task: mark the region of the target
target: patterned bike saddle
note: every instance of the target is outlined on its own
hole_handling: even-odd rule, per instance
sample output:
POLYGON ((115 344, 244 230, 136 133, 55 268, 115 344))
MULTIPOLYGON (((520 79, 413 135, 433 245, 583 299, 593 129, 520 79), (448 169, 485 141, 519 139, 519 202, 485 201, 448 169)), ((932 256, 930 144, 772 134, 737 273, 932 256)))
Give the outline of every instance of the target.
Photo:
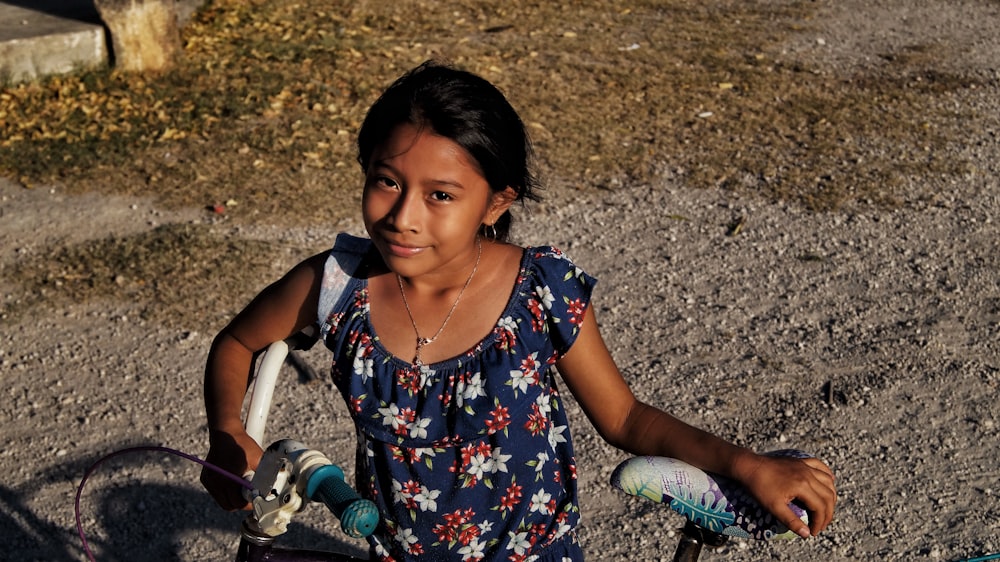
MULTIPOLYGON (((738 482, 726 477, 706 472, 673 458, 644 456, 632 458, 618 465, 611 477, 612 485, 629 494, 666 504, 697 526, 722 535, 761 540, 793 538, 797 536, 760 505, 738 482)), ((766 453, 771 456, 784 456, 798 458, 810 458, 810 454, 790 449, 766 453)), ((789 505, 797 516, 808 524, 808 515, 799 505, 793 503, 789 505)))

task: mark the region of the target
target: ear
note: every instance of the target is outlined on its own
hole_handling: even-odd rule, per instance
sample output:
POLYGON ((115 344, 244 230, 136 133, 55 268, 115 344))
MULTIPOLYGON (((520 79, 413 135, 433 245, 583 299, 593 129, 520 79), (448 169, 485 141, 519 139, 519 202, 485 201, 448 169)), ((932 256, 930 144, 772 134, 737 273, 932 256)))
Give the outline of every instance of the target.
POLYGON ((484 224, 491 225, 495 223, 513 204, 517 198, 517 193, 514 188, 508 186, 503 190, 492 194, 487 212, 484 218, 484 224))

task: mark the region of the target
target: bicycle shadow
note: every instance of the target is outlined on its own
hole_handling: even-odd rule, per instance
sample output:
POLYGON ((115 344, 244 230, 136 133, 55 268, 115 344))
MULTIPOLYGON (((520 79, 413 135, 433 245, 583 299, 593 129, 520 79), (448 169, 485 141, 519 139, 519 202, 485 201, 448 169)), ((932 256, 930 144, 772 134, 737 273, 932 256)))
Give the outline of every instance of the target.
MULTIPOLYGON (((99 467, 88 482, 81 498, 81 516, 87 540, 96 559, 102 561, 234 559, 241 523, 246 514, 225 512, 197 485, 197 470, 187 461, 174 457, 150 453, 118 457, 99 467), (143 482, 143 474, 155 475, 161 480, 165 474, 169 483, 143 482), (169 479, 183 479, 184 483, 172 484, 169 479)), ((31 507, 31 497, 38 487, 72 482, 83 475, 94 458, 61 463, 35 475, 33 489, 21 491, 0 485, 0 538, 5 543, 4 561, 19 562, 42 560, 55 562, 80 560, 85 557, 82 543, 74 528, 66 528, 46 519, 31 507)), ((305 524, 293 524, 288 533, 280 539, 282 546, 322 549, 358 556, 367 552, 333 535, 310 528, 305 524)))

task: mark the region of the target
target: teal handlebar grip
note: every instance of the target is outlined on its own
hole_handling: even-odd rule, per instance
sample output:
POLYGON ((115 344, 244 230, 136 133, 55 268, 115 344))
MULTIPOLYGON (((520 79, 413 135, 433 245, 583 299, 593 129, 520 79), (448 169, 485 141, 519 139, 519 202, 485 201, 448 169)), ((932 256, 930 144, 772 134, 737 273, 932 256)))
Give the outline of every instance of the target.
POLYGON ((323 502, 340 521, 342 530, 351 537, 360 538, 369 536, 373 533, 379 521, 378 510, 372 501, 360 498, 355 490, 345 482, 343 471, 335 465, 331 464, 319 468, 310 475, 306 488, 306 495, 310 500, 323 502))

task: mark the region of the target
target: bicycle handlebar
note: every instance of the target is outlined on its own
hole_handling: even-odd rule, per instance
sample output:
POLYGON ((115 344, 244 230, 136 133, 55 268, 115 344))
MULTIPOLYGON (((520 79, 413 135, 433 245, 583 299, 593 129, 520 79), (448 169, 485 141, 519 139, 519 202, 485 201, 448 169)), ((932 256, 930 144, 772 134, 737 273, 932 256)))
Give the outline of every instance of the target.
POLYGON ((342 530, 350 536, 357 538, 366 537, 374 531, 379 519, 378 510, 372 501, 360 498, 354 489, 345 482, 343 472, 335 465, 330 464, 315 470, 309 477, 305 492, 307 497, 314 501, 322 501, 340 521, 342 530))
POLYGON ((318 451, 306 448, 303 444, 288 438, 276 442, 267 448, 252 478, 253 513, 248 517, 250 528, 258 535, 274 537, 285 533, 292 516, 303 508, 307 500, 320 500, 340 519, 342 531, 353 537, 359 538, 372 534, 379 520, 379 514, 373 502, 362 498, 345 482, 343 471, 318 451))
POLYGON ((250 390, 251 398, 246 415, 245 428, 249 436, 253 438, 259 445, 263 446, 264 433, 275 386, 280 369, 288 354, 290 347, 285 341, 278 341, 269 345, 262 357, 257 375, 250 390))
MULTIPOLYGON (((253 486, 250 497, 254 507, 250 525, 255 532, 273 537, 284 533, 293 514, 304 506, 303 499, 323 502, 340 521, 342 530, 351 537, 360 538, 370 535, 378 524, 379 514, 373 502, 360 498, 354 489, 345 482, 343 471, 320 452, 308 449, 297 441, 282 439, 269 446, 254 473, 249 473, 253 486)), ((265 351, 251 389, 251 397, 245 426, 249 435, 262 445, 270 405, 281 366, 291 349, 308 349, 315 341, 314 334, 302 332, 286 340, 272 343, 265 351)))

